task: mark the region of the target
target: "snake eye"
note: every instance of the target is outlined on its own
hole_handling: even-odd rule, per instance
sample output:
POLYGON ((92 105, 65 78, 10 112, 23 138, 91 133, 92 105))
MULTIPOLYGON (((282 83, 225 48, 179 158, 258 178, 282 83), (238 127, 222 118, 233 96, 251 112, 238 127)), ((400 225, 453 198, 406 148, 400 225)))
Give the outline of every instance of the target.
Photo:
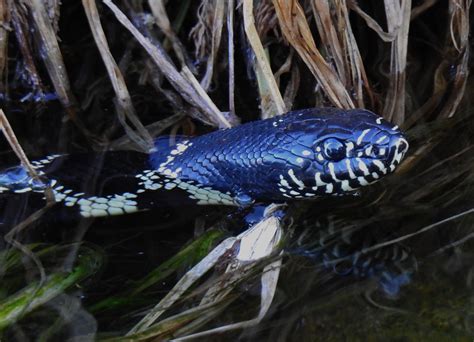
POLYGON ((334 138, 330 138, 326 140, 325 140, 323 144, 323 148, 326 158, 332 160, 337 161, 342 159, 346 157, 346 149, 345 144, 338 140, 334 138))

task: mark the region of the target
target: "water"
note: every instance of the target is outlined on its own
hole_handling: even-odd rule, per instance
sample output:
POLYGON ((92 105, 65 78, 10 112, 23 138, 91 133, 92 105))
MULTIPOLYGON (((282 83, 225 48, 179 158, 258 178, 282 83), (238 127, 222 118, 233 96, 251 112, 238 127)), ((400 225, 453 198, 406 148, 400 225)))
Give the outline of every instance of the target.
MULTIPOLYGON (((359 197, 317 200, 310 203, 295 203, 285 210, 284 226, 283 265, 272 305, 264 320, 257 326, 214 336, 209 340, 276 341, 472 341, 474 333, 473 277, 474 191, 474 115, 472 104, 472 80, 467 83, 466 95, 453 119, 447 120, 436 116, 459 90, 451 83, 459 62, 453 49, 449 50, 450 27, 446 3, 438 2, 434 9, 411 22, 406 102, 408 118, 413 118, 432 95, 435 70, 442 90, 437 99, 431 101, 426 116, 418 116, 409 126, 410 153, 398 173, 363 191, 359 197)), ((68 220, 49 211, 8 237, 8 228, 1 226, 0 255, 0 319, 6 315, 8 301, 18 296, 24 318, 17 318, 1 327, 0 340, 11 341, 39 340, 46 341, 64 340, 78 336, 91 340, 95 334, 102 337, 123 335, 174 286, 185 273, 223 239, 239 234, 260 217, 261 207, 249 215, 231 208, 170 206, 150 212, 99 220, 68 220), (55 297, 34 308, 21 291, 29 285, 38 284, 57 284, 55 297), (71 285, 64 284, 71 274, 77 277, 71 285)), ((53 153, 71 153, 106 149, 110 142, 121 142, 124 132, 116 115, 115 97, 79 1, 63 1, 60 25, 61 45, 74 93, 78 100, 77 115, 91 134, 86 135, 74 125, 55 97, 40 59, 36 62, 46 85, 40 93, 26 81, 18 45, 10 40, 9 93, 2 93, 2 105, 27 155, 34 160, 53 153), (43 103, 35 94, 46 94, 43 103)), ((128 34, 104 8, 103 20, 109 44, 124 73, 138 116, 145 126, 167 118, 179 111, 196 115, 158 74, 128 34)), ((354 28, 371 83, 375 86, 377 107, 383 107, 390 48, 388 44, 373 46, 374 32, 359 23, 354 28)), ((237 297, 202 330, 252 318, 257 315, 260 302, 260 276, 258 272, 247 277, 233 292, 237 297)), ((238 115, 245 120, 258 118, 258 88, 252 75, 246 73, 253 68, 247 58, 244 36, 236 44, 236 106, 238 115)), ((323 101, 314 92, 314 79, 295 54, 293 67, 299 70, 294 108, 310 107, 323 101)), ((225 268, 225 262, 233 255, 231 250, 218 262, 216 273, 209 273, 171 312, 181 312, 199 303, 199 298, 225 268)), ((226 110, 229 104, 225 60, 219 67, 210 95, 220 109, 226 110)), ((1 214, 18 223, 27 216, 28 199, 16 198, 0 203, 1 214)), ((189 135, 206 133, 212 128, 190 118, 168 123, 167 132, 189 135)), ((272 36, 269 48, 272 65, 281 65, 287 58, 288 46, 272 36)), ((194 43, 186 37, 196 18, 184 15, 183 30, 178 35, 190 52, 194 43)), ((13 165, 16 161, 5 141, 0 139, 0 165, 13 165)), ((169 2, 168 9, 173 17, 180 9, 169 2)), ((282 89, 291 81, 284 73, 281 82, 282 89)), ((381 8, 365 4, 375 16, 381 8)), ((25 176, 20 172, 16 175, 20 184, 25 176)), ((137 148, 130 142, 121 147, 137 148)))

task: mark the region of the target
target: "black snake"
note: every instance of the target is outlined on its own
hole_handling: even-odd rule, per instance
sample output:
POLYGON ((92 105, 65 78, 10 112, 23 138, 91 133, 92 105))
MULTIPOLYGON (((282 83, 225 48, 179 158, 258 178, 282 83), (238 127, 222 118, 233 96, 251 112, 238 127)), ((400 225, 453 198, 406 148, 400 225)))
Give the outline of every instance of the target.
POLYGON ((45 186, 51 186, 56 201, 65 209, 78 213, 84 217, 116 215, 150 209, 178 195, 180 203, 213 204, 247 206, 257 202, 277 202, 347 194, 377 181, 395 170, 407 151, 408 143, 399 128, 373 113, 363 109, 345 110, 330 108, 314 108, 290 112, 284 115, 244 124, 234 128, 217 131, 193 138, 181 137, 170 147, 168 138, 157 138, 155 150, 149 154, 129 151, 106 152, 100 155, 91 153, 64 155, 52 155, 34 162, 33 166, 48 181, 43 183, 33 180, 22 166, 7 168, 0 172, 0 197, 27 194, 43 199, 45 186))

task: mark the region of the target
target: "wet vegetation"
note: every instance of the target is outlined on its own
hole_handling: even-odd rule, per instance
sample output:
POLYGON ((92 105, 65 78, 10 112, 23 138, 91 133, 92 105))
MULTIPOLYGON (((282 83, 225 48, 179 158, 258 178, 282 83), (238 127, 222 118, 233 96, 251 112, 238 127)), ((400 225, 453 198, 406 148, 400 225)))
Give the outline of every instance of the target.
POLYGON ((25 217, 24 201, 0 201, 0 341, 61 340, 72 338, 138 341, 206 336, 210 339, 333 341, 345 340, 472 340, 474 329, 473 289, 474 185, 474 89, 470 77, 470 0, 371 0, 207 0, 195 1, 81 0, 0 0, 0 77, 1 113, 0 167, 36 159, 49 154, 113 150, 149 151, 154 138, 163 134, 196 135, 308 107, 368 108, 403 128, 411 141, 409 154, 396 173, 364 191, 360 197, 325 199, 268 208, 262 219, 248 223, 244 212, 229 208, 170 208, 118 218, 75 221, 45 218, 50 212, 52 194, 47 190, 48 205, 25 217), (250 246, 248 255, 239 254, 239 246, 250 246), (265 230, 268 241, 256 237, 265 230))

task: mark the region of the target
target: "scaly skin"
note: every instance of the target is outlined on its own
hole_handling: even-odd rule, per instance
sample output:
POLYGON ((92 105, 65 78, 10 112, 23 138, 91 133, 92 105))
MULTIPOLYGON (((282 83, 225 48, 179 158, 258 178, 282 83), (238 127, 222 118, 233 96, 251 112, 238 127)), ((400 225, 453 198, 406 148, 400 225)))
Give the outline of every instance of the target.
MULTIPOLYGON (((51 156, 35 163, 37 170, 48 178, 55 194, 56 200, 71 211, 78 211, 83 217, 117 215, 152 208, 177 196, 176 201, 180 203, 214 204, 247 206, 255 202, 281 202, 293 199, 311 199, 317 197, 349 194, 362 187, 375 182, 396 169, 408 149, 408 143, 399 129, 371 112, 364 110, 342 110, 331 108, 314 108, 291 112, 275 118, 247 123, 237 127, 183 140, 171 147, 162 147, 164 140, 158 138, 155 152, 148 155, 135 152, 107 152, 100 155, 84 154, 65 156, 51 156)), ((0 172, 0 194, 15 194, 36 193, 41 199, 44 187, 32 181, 21 166, 0 172)))

